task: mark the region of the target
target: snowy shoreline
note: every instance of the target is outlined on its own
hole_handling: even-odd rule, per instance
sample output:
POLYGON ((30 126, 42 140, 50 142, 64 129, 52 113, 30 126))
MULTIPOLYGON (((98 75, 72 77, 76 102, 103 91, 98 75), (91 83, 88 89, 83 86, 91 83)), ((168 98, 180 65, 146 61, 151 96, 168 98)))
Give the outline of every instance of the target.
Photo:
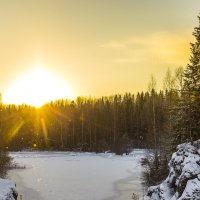
POLYGON ((32 189, 27 187, 24 182, 22 178, 22 177, 19 176, 16 172, 16 170, 24 170, 22 169, 13 169, 15 170, 10 170, 8 174, 9 179, 14 180, 15 180, 16 184, 16 188, 18 193, 18 196, 22 195, 24 200, 24 198, 26 199, 30 199, 28 198, 32 199, 43 200, 41 196, 38 194, 40 193, 32 189))
POLYGON ((67 197, 72 200, 83 200, 87 199, 102 200, 112 200, 131 199, 132 193, 137 192, 141 194, 140 176, 141 168, 138 162, 143 154, 142 150, 137 150, 129 156, 117 156, 113 154, 100 154, 86 153, 64 152, 27 152, 11 153, 11 156, 15 158, 13 159, 20 164, 24 164, 28 167, 25 169, 21 169, 11 170, 9 173, 9 177, 16 181, 18 193, 23 195, 23 200, 32 200, 36 199, 43 200, 49 199, 49 200, 57 198, 58 199, 63 200, 67 197), (48 192, 51 197, 50 198, 46 197, 48 192))
POLYGON ((15 182, 11 180, 5 179, 0 179, 0 200, 16 200, 17 198, 17 194, 15 182))

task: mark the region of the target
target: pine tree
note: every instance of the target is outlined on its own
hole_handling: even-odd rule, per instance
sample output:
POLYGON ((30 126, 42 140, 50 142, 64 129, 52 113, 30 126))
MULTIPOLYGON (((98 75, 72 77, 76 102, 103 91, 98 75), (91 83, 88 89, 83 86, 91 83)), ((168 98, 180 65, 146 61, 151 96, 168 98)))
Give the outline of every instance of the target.
POLYGON ((200 16, 198 16, 199 21, 199 25, 198 26, 194 28, 193 36, 195 37, 195 42, 191 44, 191 52, 190 61, 186 68, 184 72, 183 83, 183 87, 181 92, 180 93, 181 97, 179 102, 177 106, 175 106, 174 111, 173 119, 174 125, 174 134, 175 132, 174 140, 174 144, 175 146, 180 143, 184 142, 188 140, 195 140, 200 138, 200 16))
POLYGON ((186 123, 187 121, 187 129, 189 132, 190 139, 196 139, 200 138, 200 16, 198 16, 199 21, 199 25, 194 29, 193 35, 195 38, 195 42, 191 44, 191 53, 190 62, 187 66, 186 71, 185 69, 184 88, 185 109, 185 110, 187 118, 186 123))
POLYGON ((193 66, 196 66, 200 64, 200 16, 198 16, 199 22, 199 26, 194 28, 193 36, 195 37, 196 41, 193 43, 191 43, 191 54, 192 52, 190 59, 190 65, 189 63, 187 67, 187 71, 186 75, 190 75, 189 74, 188 70, 191 70, 191 72, 196 73, 197 71, 195 67, 193 66))

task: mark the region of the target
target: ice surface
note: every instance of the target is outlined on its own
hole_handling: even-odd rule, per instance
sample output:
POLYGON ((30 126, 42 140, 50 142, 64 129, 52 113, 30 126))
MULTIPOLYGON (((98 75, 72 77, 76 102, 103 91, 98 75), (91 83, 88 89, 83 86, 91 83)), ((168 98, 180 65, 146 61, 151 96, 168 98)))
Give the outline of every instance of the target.
POLYGON ((142 193, 142 188, 140 182, 140 177, 141 169, 139 161, 144 154, 142 150, 136 150, 128 156, 119 156, 109 153, 102 154, 88 153, 60 152, 27 152, 11 153, 11 155, 18 164, 25 165, 27 169, 13 170, 10 173, 10 177, 14 179, 17 183, 18 192, 23 195, 23 200, 76 200, 120 200, 126 198, 131 200, 132 193, 142 193), (34 190, 35 196, 33 193, 34 190))

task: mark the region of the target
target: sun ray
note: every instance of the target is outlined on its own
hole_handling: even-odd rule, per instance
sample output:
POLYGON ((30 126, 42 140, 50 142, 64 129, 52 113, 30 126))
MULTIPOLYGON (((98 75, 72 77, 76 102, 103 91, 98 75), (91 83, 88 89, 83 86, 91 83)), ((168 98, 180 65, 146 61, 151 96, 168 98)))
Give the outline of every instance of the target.
POLYGON ((60 112, 57 110, 51 107, 50 106, 51 113, 52 111, 55 115, 61 117, 59 118, 63 118, 67 120, 68 120, 68 117, 61 112, 60 112))
POLYGON ((23 121, 25 120, 21 120, 20 122, 15 124, 14 127, 10 128, 12 129, 7 133, 7 140, 10 141, 13 139, 16 134, 18 134, 18 133, 23 126, 25 122, 23 121))
POLYGON ((47 148, 49 146, 49 142, 48 133, 46 125, 44 118, 41 118, 41 124, 44 137, 47 148))

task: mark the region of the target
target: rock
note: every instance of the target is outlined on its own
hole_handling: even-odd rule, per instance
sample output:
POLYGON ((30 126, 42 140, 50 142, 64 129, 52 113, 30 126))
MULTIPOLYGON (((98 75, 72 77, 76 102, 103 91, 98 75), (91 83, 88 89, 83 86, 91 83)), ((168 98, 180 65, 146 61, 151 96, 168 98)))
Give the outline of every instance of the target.
POLYGON ((156 186, 149 187, 146 195, 143 200, 200 200, 200 140, 194 142, 186 143, 182 144, 177 147, 177 151, 173 154, 170 162, 169 163, 169 174, 165 181, 163 181, 160 185, 156 186))

